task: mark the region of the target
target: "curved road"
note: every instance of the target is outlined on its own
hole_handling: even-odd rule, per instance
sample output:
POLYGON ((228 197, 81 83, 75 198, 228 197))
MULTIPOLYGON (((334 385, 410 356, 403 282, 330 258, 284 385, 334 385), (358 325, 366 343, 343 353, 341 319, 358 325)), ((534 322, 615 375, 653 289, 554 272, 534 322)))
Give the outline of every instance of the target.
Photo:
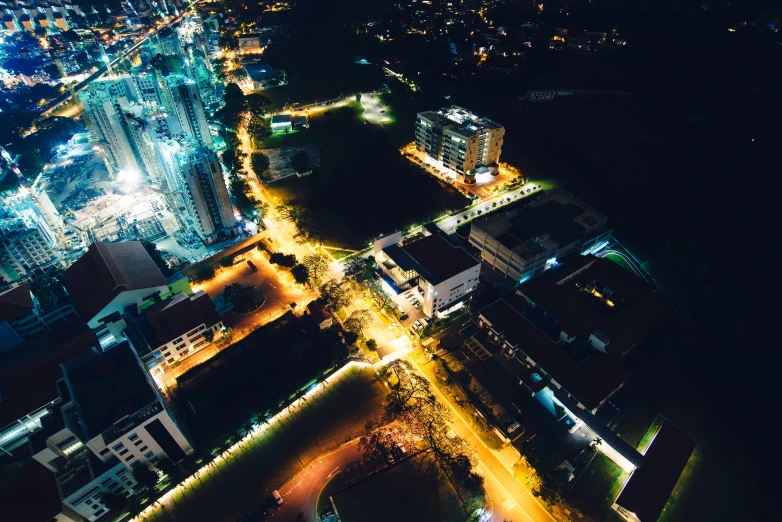
MULTIPOLYGON (((339 471, 362 459, 358 444, 358 439, 354 439, 339 449, 322 457, 278 489, 284 500, 282 507, 268 509, 272 520, 279 522, 314 522, 318 520, 316 516, 316 505, 319 493, 331 477, 339 471), (296 518, 302 513, 304 518, 296 518)), ((490 518, 484 518, 483 521, 501 522, 510 520, 522 522, 533 520, 524 510, 519 509, 514 501, 509 502, 508 494, 494 476, 480 469, 486 478, 485 488, 492 499, 493 508, 490 518)), ((541 517, 534 520, 545 520, 541 517)))

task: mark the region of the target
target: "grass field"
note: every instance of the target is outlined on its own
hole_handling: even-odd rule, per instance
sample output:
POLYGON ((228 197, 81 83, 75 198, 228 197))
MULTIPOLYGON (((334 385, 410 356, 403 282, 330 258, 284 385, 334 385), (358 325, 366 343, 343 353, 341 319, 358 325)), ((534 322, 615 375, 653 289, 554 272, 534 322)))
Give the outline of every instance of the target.
POLYGON ((459 501, 454 490, 445 478, 434 473, 424 473, 407 460, 333 495, 334 503, 342 522, 362 522, 368 520, 379 522, 406 520, 435 521, 447 521, 464 519, 459 501))
POLYGON ((243 514, 258 506, 274 489, 302 470, 318 456, 358 433, 367 421, 382 414, 382 404, 386 391, 371 369, 353 369, 349 370, 300 407, 293 410, 281 420, 273 422, 263 434, 249 441, 239 453, 221 462, 188 486, 184 493, 177 493, 162 502, 162 506, 146 517, 147 522, 201 521, 218 522, 233 522, 243 514))
POLYGON ((281 133, 270 136, 262 144, 264 148, 291 147, 314 144, 320 148, 321 164, 312 175, 301 179, 292 177, 265 186, 269 194, 278 201, 291 200, 306 206, 323 225, 324 243, 329 246, 352 249, 362 249, 371 240, 381 235, 429 221, 444 214, 448 210, 457 210, 470 203, 462 194, 432 178, 402 158, 383 127, 366 123, 361 116, 363 109, 359 103, 355 102, 345 107, 336 108, 312 117, 309 129, 288 133, 281 133))

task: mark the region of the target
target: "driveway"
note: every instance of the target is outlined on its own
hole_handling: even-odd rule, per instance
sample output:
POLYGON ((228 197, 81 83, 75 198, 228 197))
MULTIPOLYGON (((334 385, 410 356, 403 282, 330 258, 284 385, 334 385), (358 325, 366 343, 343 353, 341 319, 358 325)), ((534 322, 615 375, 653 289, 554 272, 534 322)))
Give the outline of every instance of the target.
POLYGON ((260 251, 254 249, 244 254, 245 258, 231 267, 219 269, 217 275, 212 280, 193 285, 194 289, 206 291, 213 299, 223 293, 226 286, 235 283, 256 288, 266 299, 262 307, 256 311, 242 316, 229 310, 223 317, 224 324, 235 329, 256 328, 282 315, 290 309, 290 303, 296 303, 296 310, 301 311, 315 296, 313 292, 295 283, 287 270, 279 269, 272 265, 260 251), (255 273, 248 264, 248 259, 259 269, 255 273))
POLYGON ((316 506, 318 494, 332 476, 342 469, 361 459, 361 455, 356 439, 349 444, 326 456, 319 459, 279 489, 284 501, 283 505, 278 508, 269 510, 273 520, 281 522, 315 522, 316 518, 316 506), (303 512, 304 518, 296 518, 303 512))

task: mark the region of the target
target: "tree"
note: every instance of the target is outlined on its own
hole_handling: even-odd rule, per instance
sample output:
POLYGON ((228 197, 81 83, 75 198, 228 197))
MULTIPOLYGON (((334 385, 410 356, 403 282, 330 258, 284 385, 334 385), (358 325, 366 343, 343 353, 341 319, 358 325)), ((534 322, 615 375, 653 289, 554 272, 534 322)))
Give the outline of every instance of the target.
POLYGON ((296 223, 300 217, 304 214, 305 211, 303 207, 295 203, 289 201, 285 201, 281 204, 274 208, 280 217, 293 222, 296 223))
POLYGON ((270 99, 264 95, 259 93, 252 93, 244 96, 244 108, 253 116, 262 116, 266 114, 266 110, 272 103, 270 99))
POLYGON ((172 477, 176 474, 178 469, 176 465, 171 460, 166 458, 159 461, 156 464, 157 469, 158 469, 165 474, 170 477, 172 477))
POLYGON ((298 264, 291 269, 291 273, 297 283, 302 284, 306 283, 309 279, 309 275, 307 267, 302 264, 298 264))
POLYGON ((147 241, 141 241, 142 245, 165 277, 171 276, 176 271, 169 267, 161 252, 154 243, 147 241))
POLYGON ((329 266, 327 259, 322 254, 311 254, 303 258, 302 264, 307 267, 308 274, 313 280, 317 281, 328 272, 329 266))
POLYGON ((264 154, 260 152, 253 152, 251 156, 251 162, 252 168, 257 177, 262 177, 266 173, 269 168, 270 164, 268 157, 264 154))
POLYGON ((291 268, 296 265, 297 261, 295 255, 291 254, 273 253, 270 256, 270 262, 273 264, 279 265, 287 268, 291 268))
POLYGON ((225 299, 229 301, 233 306, 235 311, 239 313, 246 313, 255 309, 258 307, 254 289, 251 287, 245 287, 236 282, 225 287, 223 295, 225 299))
POLYGON ((320 222, 315 219, 309 212, 305 212, 296 222, 297 229, 297 233, 295 237, 298 242, 303 242, 308 241, 316 243, 320 243, 322 239, 322 235, 321 231, 320 222))
POLYGON ((46 28, 39 26, 34 29, 34 34, 39 37, 45 37, 47 33, 47 32, 46 28))
POLYGON ((128 499, 123 495, 109 491, 101 493, 100 497, 100 501, 110 510, 119 511, 123 510, 128 504, 128 499))
POLYGON ((350 304, 350 289, 345 282, 339 282, 335 280, 331 280, 322 285, 320 289, 322 299, 325 303, 325 307, 333 311, 336 311, 341 308, 350 304))
POLYGON ((220 260, 220 265, 223 267, 230 267, 233 265, 235 257, 234 255, 229 255, 222 257, 220 260))
POLYGON ((309 157, 306 152, 302 150, 295 153, 291 160, 291 164, 297 173, 301 174, 307 172, 311 170, 309 157))
POLYGON ((373 277, 375 262, 372 256, 366 258, 354 257, 347 261, 344 266, 344 271, 345 277, 359 283, 365 282, 373 277))
POLYGON ((347 319, 344 324, 345 329, 354 333, 359 337, 363 337, 363 330, 370 326, 372 313, 368 310, 355 310, 347 319))
POLYGON ((375 339, 367 339, 366 342, 366 346, 368 350, 375 352, 377 351, 377 343, 375 339))
POLYGON ((212 343, 214 339, 215 335, 214 331, 211 329, 207 329, 202 333, 203 337, 208 343, 212 343))
POLYGON ((199 282, 206 281, 212 279, 215 275, 215 271, 214 267, 210 264, 205 263, 201 263, 196 265, 192 278, 193 282, 199 282))
POLYGON ((138 466, 134 468, 132 473, 135 480, 143 487, 148 489, 152 489, 156 485, 158 481, 158 476, 150 467, 146 466, 138 466))

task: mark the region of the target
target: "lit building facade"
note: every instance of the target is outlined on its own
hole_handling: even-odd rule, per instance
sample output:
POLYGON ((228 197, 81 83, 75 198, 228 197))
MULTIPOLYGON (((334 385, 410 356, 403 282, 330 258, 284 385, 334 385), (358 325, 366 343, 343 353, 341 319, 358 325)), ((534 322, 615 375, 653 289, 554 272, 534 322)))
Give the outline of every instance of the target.
POLYGON ((488 119, 479 117, 460 107, 452 106, 450 108, 437 111, 428 111, 419 113, 416 122, 415 140, 417 149, 439 164, 455 173, 459 181, 469 184, 475 183, 475 175, 483 171, 496 174, 501 152, 504 134, 504 127, 488 119))

